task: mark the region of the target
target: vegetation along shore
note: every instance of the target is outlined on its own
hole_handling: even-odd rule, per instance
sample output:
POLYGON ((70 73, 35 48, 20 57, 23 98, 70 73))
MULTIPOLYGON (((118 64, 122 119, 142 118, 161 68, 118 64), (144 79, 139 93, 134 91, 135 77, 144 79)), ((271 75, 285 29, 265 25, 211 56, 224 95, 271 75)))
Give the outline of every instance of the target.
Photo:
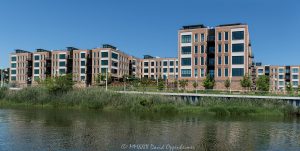
POLYGON ((134 112, 172 113, 195 113, 212 114, 225 116, 264 115, 299 115, 299 108, 295 108, 284 101, 267 99, 249 99, 245 98, 241 99, 237 98, 219 98, 203 97, 195 103, 192 103, 186 100, 176 99, 164 96, 140 94, 125 94, 112 91, 105 91, 103 88, 97 87, 81 89, 74 89, 72 83, 66 82, 68 77, 61 77, 54 79, 50 79, 35 87, 29 87, 16 91, 9 90, 5 88, 0 89, 0 107, 27 107, 50 108, 65 109, 63 108, 80 109, 105 110, 118 110, 134 112))

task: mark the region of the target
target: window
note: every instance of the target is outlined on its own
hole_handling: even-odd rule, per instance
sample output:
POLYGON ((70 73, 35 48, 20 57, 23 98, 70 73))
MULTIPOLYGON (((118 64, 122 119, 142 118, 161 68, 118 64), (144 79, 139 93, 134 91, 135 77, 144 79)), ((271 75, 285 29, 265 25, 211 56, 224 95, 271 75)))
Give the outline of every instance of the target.
POLYGON ((283 75, 279 75, 279 79, 284 79, 284 76, 283 75))
POLYGON ((81 74, 85 74, 85 68, 81 68, 81 74))
POLYGON ((201 57, 201 65, 204 65, 204 57, 201 57))
POLYGON ((279 85, 282 86, 284 85, 284 81, 279 81, 279 85))
POLYGON ((232 64, 244 64, 244 56, 232 56, 232 64))
POLYGON ((228 63, 228 56, 225 56, 225 65, 229 64, 228 63))
POLYGON ((39 55, 35 55, 34 58, 34 60, 40 60, 40 56, 39 55))
POLYGON ((201 52, 203 55, 204 51, 204 45, 201 45, 201 52))
POLYGON ((284 73, 284 69, 282 68, 280 68, 279 71, 279 73, 284 73))
POLYGON ((11 61, 16 61, 16 57, 14 55, 12 58, 11 56, 11 61))
POLYGON ((34 65, 34 67, 39 67, 39 62, 35 62, 34 65))
POLYGON ((218 77, 221 77, 222 75, 221 68, 218 68, 218 77))
POLYGON ((198 58, 196 56, 194 59, 194 64, 197 65, 198 65, 198 58))
POLYGON ((170 61, 170 66, 174 66, 174 61, 170 61))
POLYGON ((181 58, 181 65, 184 66, 190 66, 191 64, 191 58, 181 58))
POLYGON ((198 77, 198 69, 196 67, 194 70, 194 76, 197 77, 198 77))
POLYGON ((225 68, 224 71, 225 77, 228 77, 228 68, 225 68))
POLYGON ((174 68, 170 68, 169 70, 171 71, 168 72, 173 73, 174 72, 174 68))
POLYGON ((203 43, 205 36, 204 38, 204 34, 201 34, 201 40, 203 43))
POLYGON ((34 72, 34 74, 39 74, 39 69, 35 69, 34 72))
POLYGON ((244 74, 244 68, 232 68, 232 76, 243 76, 244 74))
POLYGON ((294 79, 298 79, 298 75, 292 75, 293 80, 294 79))
POLYGON ((195 42, 198 42, 198 34, 195 34, 194 37, 195 42))
POLYGON ((198 52, 198 46, 194 46, 194 53, 197 54, 198 52))
POLYGON ((222 64, 222 60, 220 55, 218 58, 218 64, 221 65, 222 64))
POLYGON ((101 65, 108 65, 108 60, 101 60, 101 65))
POLYGON ((107 58, 108 56, 108 52, 101 52, 101 57, 103 58, 107 58))
POLYGON ((222 39, 222 33, 220 31, 218 34, 218 40, 221 41, 222 39))
POLYGON ((81 81, 84 81, 85 80, 85 76, 81 76, 81 81))
POLYGON ((11 81, 16 81, 16 76, 11 76, 11 81))
POLYGON ((238 44, 232 44, 232 52, 244 52, 244 43, 240 43, 238 44))
POLYGON ((293 82, 293 86, 298 86, 298 84, 299 86, 298 81, 293 81, 292 84, 293 82))
POLYGON ((167 73, 167 68, 163 68, 163 72, 166 73, 167 73))
POLYGON ((86 56, 86 54, 85 53, 81 53, 81 58, 85 58, 86 56))
POLYGON ((11 74, 16 74, 16 70, 11 70, 11 74))
POLYGON ((167 66, 167 61, 163 61, 163 66, 167 66))
POLYGON ((112 66, 117 67, 118 67, 118 62, 114 61, 110 62, 112 63, 112 66))
POLYGON ((184 43, 191 43, 191 35, 182 35, 181 38, 181 42, 184 43))
POLYGON ((263 69, 258 69, 258 73, 263 73, 263 69))
POLYGON ((178 68, 176 68, 176 73, 178 73, 178 68))
POLYGON ((66 72, 66 70, 64 69, 59 69, 59 74, 65 74, 66 72))
POLYGON ((221 44, 218 44, 218 52, 221 53, 222 52, 222 48, 221 44))
POLYGON ((225 52, 228 52, 228 44, 225 44, 225 52))
POLYGON ((16 63, 11 63, 11 68, 16 68, 16 63))
POLYGON ((292 68, 292 73, 299 73, 299 69, 297 68, 292 68))
POLYGON ((106 73, 107 72, 107 68, 101 68, 101 73, 106 73))
POLYGON ((182 50, 181 53, 184 54, 191 54, 191 47, 189 46, 185 46, 181 48, 183 49, 182 50))
POLYGON ((148 69, 144 69, 144 73, 148 73, 148 69))
POLYGON ((201 77, 204 77, 204 70, 205 69, 201 68, 201 77))
POLYGON ((118 54, 114 53, 112 53, 112 58, 117 59, 118 59, 118 54))
POLYGON ((59 66, 62 67, 66 66, 66 64, 63 60, 62 62, 59 62, 59 66))
POLYGON ((181 76, 184 77, 191 77, 191 69, 181 69, 181 76))
POLYGON ((228 32, 225 32, 225 40, 228 40, 228 32))
POLYGON ((144 62, 144 66, 147 67, 148 67, 149 62, 148 64, 148 62, 144 62))
POLYGON ((234 31, 236 32, 232 32, 232 40, 243 40, 244 38, 244 31, 234 31))
POLYGON ((81 61, 81 66, 85 66, 85 61, 81 61))
POLYGON ((151 66, 154 66, 154 62, 151 62, 151 66))
POLYGON ((66 55, 64 54, 59 54, 59 59, 66 59, 66 55))

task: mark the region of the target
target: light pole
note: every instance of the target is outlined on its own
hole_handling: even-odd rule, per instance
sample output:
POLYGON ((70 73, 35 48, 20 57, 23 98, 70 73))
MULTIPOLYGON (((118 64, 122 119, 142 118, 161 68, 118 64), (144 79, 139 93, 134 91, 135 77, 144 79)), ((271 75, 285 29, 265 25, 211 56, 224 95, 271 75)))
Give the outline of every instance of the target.
POLYGON ((196 95, 197 93, 198 81, 198 74, 196 77, 196 95))
POLYGON ((108 85, 108 68, 106 68, 106 92, 108 88, 107 89, 108 85))

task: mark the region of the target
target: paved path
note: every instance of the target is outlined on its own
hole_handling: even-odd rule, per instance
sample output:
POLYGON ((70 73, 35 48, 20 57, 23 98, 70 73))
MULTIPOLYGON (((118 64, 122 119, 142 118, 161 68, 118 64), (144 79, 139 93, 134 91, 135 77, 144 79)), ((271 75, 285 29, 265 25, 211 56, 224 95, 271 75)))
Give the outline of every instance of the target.
POLYGON ((261 99, 271 99, 288 100, 300 100, 300 97, 296 97, 278 96, 266 96, 248 95, 236 95, 218 94, 204 94, 186 93, 173 93, 155 92, 147 92, 129 91, 116 91, 119 93, 137 94, 142 94, 157 95, 174 96, 182 96, 193 97, 191 96, 200 97, 217 97, 234 98, 244 98, 261 99))

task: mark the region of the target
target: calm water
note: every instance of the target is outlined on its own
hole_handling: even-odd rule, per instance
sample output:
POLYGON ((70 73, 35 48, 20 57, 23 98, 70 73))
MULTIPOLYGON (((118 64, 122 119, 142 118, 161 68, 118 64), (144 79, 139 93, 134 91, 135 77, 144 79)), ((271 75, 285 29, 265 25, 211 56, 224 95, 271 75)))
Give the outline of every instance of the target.
POLYGON ((145 114, 141 115, 121 112, 103 112, 39 110, 22 110, 0 109, 0 150, 3 151, 9 150, 16 151, 20 150, 24 151, 35 150, 125 150, 136 150, 140 147, 150 150, 157 146, 162 148, 160 150, 172 147, 180 147, 180 145, 196 150, 300 150, 300 119, 294 118, 290 119, 284 118, 221 118, 196 115, 163 115, 153 114, 149 115, 145 114))

